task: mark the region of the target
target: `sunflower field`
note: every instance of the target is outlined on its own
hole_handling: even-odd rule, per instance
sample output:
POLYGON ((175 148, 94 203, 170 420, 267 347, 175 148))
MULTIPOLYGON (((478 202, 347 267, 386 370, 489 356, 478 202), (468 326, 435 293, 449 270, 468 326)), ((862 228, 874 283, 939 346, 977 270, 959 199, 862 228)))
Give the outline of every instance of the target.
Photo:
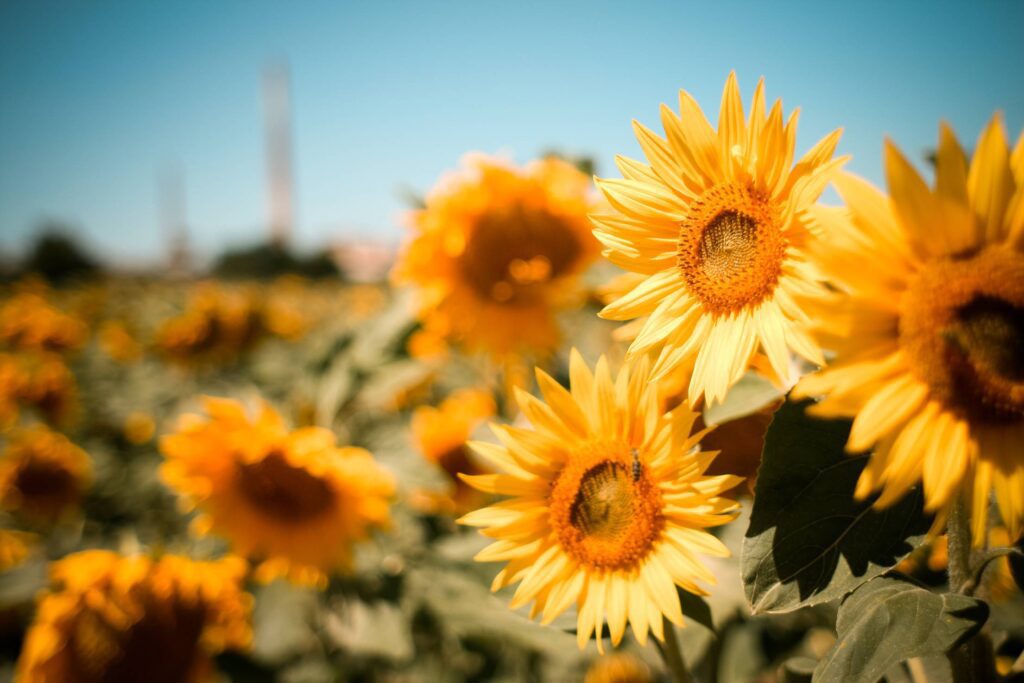
POLYGON ((553 155, 523 164, 469 153, 405 216, 405 239, 385 282, 353 284, 334 277, 254 280, 103 276, 52 284, 33 274, 4 283, 0 295, 0 677, 25 683, 435 681, 954 683, 1024 680, 1024 138, 1013 143, 999 114, 980 132, 939 128, 932 185, 892 140, 884 143, 884 189, 844 170, 839 129, 798 150, 796 114, 768 96, 763 79, 746 99, 730 73, 715 122, 685 89, 656 125, 633 124, 644 159, 617 158, 618 173, 595 178, 553 155))

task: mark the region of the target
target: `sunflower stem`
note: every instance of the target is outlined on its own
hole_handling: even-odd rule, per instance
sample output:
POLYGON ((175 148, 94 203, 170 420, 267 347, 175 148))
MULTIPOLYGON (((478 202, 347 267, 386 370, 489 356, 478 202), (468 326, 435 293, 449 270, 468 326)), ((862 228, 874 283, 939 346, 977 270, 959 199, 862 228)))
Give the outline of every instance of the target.
MULTIPOLYGON (((973 589, 974 573, 971 568, 972 540, 969 516, 962 494, 954 499, 947 526, 949 587, 952 592, 967 593, 973 589)), ((954 683, 970 683, 994 680, 991 642, 980 633, 948 653, 954 683)))
POLYGON ((970 580, 972 574, 970 565, 972 540, 967 509, 962 496, 957 496, 953 502, 947 526, 948 552, 948 573, 950 590, 954 592, 961 592, 970 580))
POLYGON ((659 647, 659 651, 666 666, 669 670, 675 683, 693 683, 693 679, 687 669, 683 655, 679 645, 676 631, 674 626, 668 619, 663 617, 664 644, 659 647))

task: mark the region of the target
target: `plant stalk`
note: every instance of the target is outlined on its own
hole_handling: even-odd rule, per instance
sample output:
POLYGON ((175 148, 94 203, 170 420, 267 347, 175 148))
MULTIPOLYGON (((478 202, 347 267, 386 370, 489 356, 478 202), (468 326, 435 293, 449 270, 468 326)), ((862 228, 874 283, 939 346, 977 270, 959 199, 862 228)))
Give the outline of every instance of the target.
POLYGON ((694 683, 693 679, 687 669, 674 626, 668 619, 663 617, 664 643, 659 645, 659 651, 666 666, 670 670, 674 683, 694 683))
POLYGON ((949 587, 952 592, 962 592, 972 577, 970 564, 972 547, 970 524, 966 506, 962 494, 954 499, 947 525, 948 553, 948 565, 949 587))

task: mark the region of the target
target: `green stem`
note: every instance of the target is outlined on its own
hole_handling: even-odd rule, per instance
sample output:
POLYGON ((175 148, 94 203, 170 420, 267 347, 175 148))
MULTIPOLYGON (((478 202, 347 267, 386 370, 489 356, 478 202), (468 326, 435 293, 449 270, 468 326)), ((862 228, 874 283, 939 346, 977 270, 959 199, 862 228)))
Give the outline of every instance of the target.
POLYGON ((674 625, 667 619, 663 617, 664 644, 659 644, 659 651, 666 666, 669 670, 675 683, 693 683, 693 679, 687 670, 674 625))
POLYGON ((954 500, 947 524, 948 552, 948 566, 949 584, 951 592, 961 592, 968 583, 972 575, 970 565, 972 541, 971 537, 970 524, 965 503, 962 496, 958 496, 954 500))

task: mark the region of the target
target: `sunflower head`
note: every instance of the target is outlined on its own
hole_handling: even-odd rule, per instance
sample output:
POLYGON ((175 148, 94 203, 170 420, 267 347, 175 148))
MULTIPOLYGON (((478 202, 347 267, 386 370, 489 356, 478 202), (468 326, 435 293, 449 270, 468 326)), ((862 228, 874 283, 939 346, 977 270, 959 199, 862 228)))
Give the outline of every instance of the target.
POLYGON ((181 362, 230 358, 250 348, 265 333, 265 324, 257 293, 249 288, 228 288, 209 282, 198 284, 191 294, 185 311, 179 316, 166 320, 156 332, 156 345, 166 356, 181 362))
POLYGON ((77 410, 77 387, 74 376, 62 358, 55 353, 46 352, 42 353, 28 352, 16 354, 0 354, 0 422, 12 423, 16 420, 21 408, 29 408, 48 423, 56 425, 67 425, 73 421, 77 410))
POLYGON ((162 437, 160 447, 166 459, 160 470, 161 479, 180 494, 184 506, 200 510, 193 524, 198 533, 212 533, 228 538, 235 552, 260 562, 256 577, 264 581, 282 575, 301 583, 325 584, 329 571, 349 569, 354 543, 367 539, 373 530, 389 525, 389 499, 395 487, 392 479, 363 448, 337 447, 334 435, 326 429, 309 427, 288 431, 280 416, 268 405, 262 405, 256 418, 249 418, 242 405, 232 400, 205 398, 206 416, 184 415, 176 433, 162 437))
POLYGON ((0 505, 33 521, 52 524, 75 512, 92 478, 91 462, 87 454, 61 434, 41 425, 34 425, 12 433, 0 460, 0 505))
POLYGON ((829 369, 801 381, 796 394, 825 397, 816 409, 819 414, 854 417, 848 448, 853 451, 875 450, 857 488, 860 496, 882 488, 879 505, 891 504, 921 480, 928 509, 944 513, 962 491, 972 507, 974 541, 984 543, 990 497, 993 491, 1006 527, 1015 538, 1024 531, 1024 326, 1024 135, 1012 152, 998 115, 981 134, 970 162, 949 127, 941 126, 934 185, 931 189, 892 143, 886 142, 885 161, 889 197, 854 176, 840 175, 835 184, 847 207, 840 210, 818 210, 818 218, 831 232, 830 240, 820 248, 816 258, 837 290, 818 314, 821 339, 838 353, 829 369))
POLYGON ((495 590, 518 582, 512 602, 513 609, 533 601, 532 616, 541 615, 545 624, 575 603, 578 614, 578 638, 581 648, 596 631, 599 649, 606 616, 613 645, 621 640, 628 622, 642 644, 649 630, 663 639, 663 617, 681 626, 682 618, 676 585, 696 594, 707 594, 698 582, 714 583, 714 577, 697 555, 727 556, 727 548, 705 529, 731 521, 739 504, 721 495, 742 480, 732 475, 711 477, 704 474, 717 453, 700 450, 701 433, 690 434, 697 415, 685 405, 663 414, 646 359, 623 369, 614 380, 603 357, 592 374, 577 352, 572 351, 569 392, 539 369, 536 376, 546 403, 519 390, 516 400, 533 429, 492 426, 503 446, 481 443, 469 444, 501 473, 461 477, 482 491, 510 496, 507 500, 466 515, 459 522, 477 527, 496 542, 477 555, 477 561, 507 561, 491 586, 495 590))
POLYGON ((615 652, 601 657, 591 665, 583 679, 583 683, 651 683, 655 680, 649 666, 636 656, 625 652, 615 652))
POLYGON ((815 340, 808 333, 804 302, 825 293, 807 251, 815 238, 808 212, 844 158, 832 158, 841 131, 831 133, 793 164, 797 117, 795 113, 785 122, 779 100, 766 112, 763 81, 758 84, 748 117, 744 113, 735 76, 730 74, 722 99, 717 132, 712 128, 692 96, 681 90, 679 115, 662 105, 663 138, 637 122, 633 126, 648 163, 617 157, 623 178, 597 181, 613 210, 592 215, 595 237, 605 245, 604 256, 632 274, 626 290, 600 313, 613 320, 643 320, 631 329, 630 356, 655 353, 654 377, 658 379, 672 374, 689 376, 689 401, 720 401, 744 372, 764 358, 776 377, 789 378, 791 351, 816 364, 824 362, 815 340))
POLYGON ((392 273, 396 283, 413 284, 419 289, 419 313, 427 330, 473 350, 480 350, 499 357, 524 353, 547 354, 555 348, 559 336, 554 313, 570 302, 577 277, 596 256, 597 246, 591 236, 586 216, 593 206, 588 179, 568 163, 554 158, 535 161, 521 170, 483 154, 467 157, 464 171, 448 176, 428 195, 425 207, 410 216, 411 234, 392 273))
POLYGON ((463 389, 446 398, 438 407, 420 406, 413 414, 411 427, 413 439, 417 448, 426 459, 438 465, 449 478, 454 489, 451 494, 433 501, 437 507, 453 508, 458 511, 466 511, 481 501, 479 493, 459 478, 459 474, 479 474, 483 472, 480 467, 471 457, 466 446, 466 442, 472 431, 484 420, 494 415, 495 403, 490 393, 482 390, 463 389))
POLYGON ((142 347, 125 322, 120 320, 108 320, 102 324, 98 332, 100 344, 105 353, 114 360, 120 363, 132 363, 138 361, 142 356, 142 347))
POLYGON ((0 343, 20 350, 61 352, 80 348, 86 341, 89 329, 83 321, 52 306, 42 294, 32 291, 24 291, 8 299, 0 308, 0 343))
POLYGON ((28 556, 37 540, 35 535, 19 531, 6 529, 0 529, 0 573, 5 572, 21 564, 28 556))
POLYGON ((87 551, 73 554, 51 565, 52 588, 41 596, 36 618, 28 633, 16 668, 19 680, 43 683, 99 683, 103 681, 151 681, 155 683, 201 683, 213 675, 211 656, 227 649, 243 649, 251 643, 250 615, 253 597, 242 590, 246 564, 236 558, 209 562, 196 562, 183 557, 168 555, 155 560, 145 556, 125 557, 109 551, 87 551))

